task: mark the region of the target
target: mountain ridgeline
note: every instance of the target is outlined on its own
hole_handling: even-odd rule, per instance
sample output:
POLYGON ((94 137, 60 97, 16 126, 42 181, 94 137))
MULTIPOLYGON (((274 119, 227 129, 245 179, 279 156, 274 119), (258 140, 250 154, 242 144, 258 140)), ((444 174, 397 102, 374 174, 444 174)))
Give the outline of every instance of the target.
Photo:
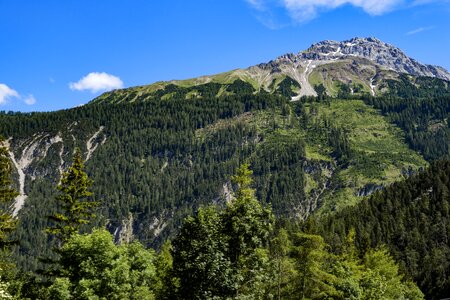
MULTIPOLYGON (((138 239, 147 246, 159 247, 166 240, 175 236, 185 217, 190 216, 202 206, 213 203, 222 208, 229 202, 236 187, 229 179, 243 162, 249 163, 254 175, 254 185, 259 201, 272 207, 275 216, 289 223, 296 223, 314 216, 319 231, 331 245, 335 244, 337 249, 351 228, 356 228, 357 242, 360 248, 387 244, 405 273, 417 282, 428 297, 445 296, 449 273, 435 274, 435 270, 422 269, 420 260, 405 257, 410 253, 416 258, 426 254, 434 265, 438 253, 447 267, 449 242, 442 237, 450 234, 449 220, 444 203, 449 201, 445 190, 436 197, 430 195, 448 185, 448 177, 442 177, 442 184, 427 195, 428 185, 422 187, 419 174, 437 159, 450 159, 450 74, 441 67, 424 65, 408 57, 399 49, 373 38, 356 38, 343 42, 323 41, 298 54, 286 54, 268 63, 215 75, 186 80, 165 82, 106 92, 82 107, 46 113, 0 113, 0 133, 5 137, 13 164, 15 185, 20 194, 11 208, 20 221, 16 236, 20 243, 15 254, 22 269, 35 270, 41 267, 38 257, 51 254, 47 236, 43 231, 50 223, 42 216, 51 215, 56 208, 55 187, 71 162, 75 148, 81 149, 89 177, 93 180, 94 201, 100 203, 94 225, 107 228, 119 244, 138 239), (392 229, 389 212, 375 210, 388 204, 398 205, 402 221, 407 214, 423 223, 392 229), (430 241, 431 249, 415 248, 414 240, 430 241), (392 190, 399 186, 410 194, 409 198, 401 198, 392 190), (432 226, 436 222, 442 225, 431 233, 422 231, 420 226, 432 226), (441 201, 440 218, 436 219, 433 201, 441 201), (427 200, 429 204, 410 204, 415 201, 427 200), (367 208, 367 203, 378 203, 376 207, 367 208), (433 285, 433 279, 439 279, 439 285, 433 285)), ((433 167, 426 172, 431 178, 443 170, 433 167)))

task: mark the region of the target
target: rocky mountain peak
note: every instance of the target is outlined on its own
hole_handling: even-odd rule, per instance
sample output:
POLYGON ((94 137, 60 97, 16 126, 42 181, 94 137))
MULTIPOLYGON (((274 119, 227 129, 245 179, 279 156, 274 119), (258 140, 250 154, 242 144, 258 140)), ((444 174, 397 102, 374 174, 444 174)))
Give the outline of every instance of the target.
POLYGON ((331 61, 358 57, 367 59, 386 69, 417 76, 427 76, 450 80, 450 73, 442 67, 423 64, 409 57, 399 48, 384 42, 374 37, 364 38, 355 37, 349 40, 341 41, 337 41, 327 40, 319 42, 313 45, 305 51, 301 52, 297 55, 300 59, 304 60, 331 61))

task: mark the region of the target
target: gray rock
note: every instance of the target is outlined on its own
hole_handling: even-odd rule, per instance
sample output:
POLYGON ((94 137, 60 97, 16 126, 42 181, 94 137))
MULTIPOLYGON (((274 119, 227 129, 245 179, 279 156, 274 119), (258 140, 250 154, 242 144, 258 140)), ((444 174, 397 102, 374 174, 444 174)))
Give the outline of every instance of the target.
POLYGON ((328 40, 313 44, 310 48, 305 51, 301 52, 297 55, 300 59, 309 60, 330 61, 354 57, 359 57, 367 59, 387 69, 402 73, 407 73, 416 76, 422 76, 435 77, 446 80, 450 80, 450 73, 442 67, 423 64, 407 56, 403 51, 396 47, 372 37, 367 38, 354 38, 341 42, 328 40))

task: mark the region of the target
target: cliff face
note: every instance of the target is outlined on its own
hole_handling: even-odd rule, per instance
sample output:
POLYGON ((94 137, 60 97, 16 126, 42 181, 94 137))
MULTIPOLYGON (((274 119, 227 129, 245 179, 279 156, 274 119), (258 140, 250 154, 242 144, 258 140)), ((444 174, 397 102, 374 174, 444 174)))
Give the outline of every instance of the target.
POLYGON ((340 42, 334 41, 323 41, 313 45, 307 50, 298 54, 303 59, 311 59, 323 61, 333 61, 347 58, 356 57, 364 58, 386 69, 401 73, 406 73, 415 76, 422 76, 435 77, 446 80, 450 80, 450 73, 441 67, 423 64, 407 56, 403 51, 396 47, 381 41, 375 38, 354 38, 349 40, 340 42))

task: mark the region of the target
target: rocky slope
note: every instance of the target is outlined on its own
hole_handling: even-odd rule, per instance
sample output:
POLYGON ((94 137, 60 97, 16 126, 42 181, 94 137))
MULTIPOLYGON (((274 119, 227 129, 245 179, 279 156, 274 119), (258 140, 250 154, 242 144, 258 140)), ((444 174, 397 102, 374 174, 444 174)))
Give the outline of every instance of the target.
POLYGON ((299 60, 314 60, 327 62, 345 59, 350 59, 356 57, 365 58, 383 68, 400 73, 406 73, 415 76, 422 76, 435 77, 446 80, 450 80, 450 73, 442 67, 430 65, 422 64, 406 55, 403 51, 396 47, 381 41, 375 38, 355 38, 341 42, 326 40, 313 45, 307 50, 298 54, 299 60))
MULTIPOLYGON (((117 102, 127 101, 132 102, 139 98, 149 99, 159 91, 165 93, 164 89, 171 84, 181 87, 191 87, 209 83, 230 84, 239 79, 252 85, 256 92, 265 91, 271 93, 280 90, 280 86, 286 78, 297 83, 300 87, 292 86, 292 100, 297 100, 303 96, 317 96, 316 86, 323 84, 328 94, 334 96, 338 94, 340 84, 350 85, 352 92, 356 92, 378 95, 387 91, 384 87, 384 82, 389 79, 397 79, 400 74, 407 74, 413 76, 428 76, 450 81, 450 73, 442 67, 423 64, 409 57, 401 49, 374 38, 352 38, 352 39, 340 42, 327 40, 314 44, 309 48, 296 54, 291 53, 283 55, 267 63, 263 63, 243 69, 239 69, 215 75, 201 77, 185 80, 175 80, 110 92, 100 96, 94 102, 110 101, 117 102)), ((196 93, 188 96, 195 97, 196 93)), ((220 89, 219 94, 224 91, 220 89)))

